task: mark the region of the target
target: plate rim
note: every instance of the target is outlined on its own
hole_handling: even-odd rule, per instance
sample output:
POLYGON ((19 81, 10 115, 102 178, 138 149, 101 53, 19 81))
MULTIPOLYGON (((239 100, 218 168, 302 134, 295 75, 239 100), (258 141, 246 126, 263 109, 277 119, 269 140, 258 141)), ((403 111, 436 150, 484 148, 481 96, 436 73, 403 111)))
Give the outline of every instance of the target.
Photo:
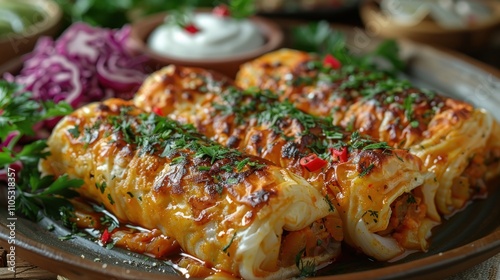
MULTIPOLYGON (((461 271, 465 270, 500 253, 500 224, 494 231, 481 238, 456 248, 404 263, 381 268, 357 272, 315 277, 312 279, 337 279, 354 280, 374 278, 381 279, 422 279, 425 275, 432 276, 446 277, 458 273, 456 269, 450 268, 463 263, 461 271)), ((75 266, 90 274, 84 274, 83 278, 73 276, 69 279, 108 279, 112 277, 119 279, 151 279, 186 279, 180 275, 162 274, 153 271, 146 273, 110 264, 103 269, 102 264, 59 249, 33 240, 21 233, 16 234, 16 253, 25 260, 49 271, 63 275, 68 271, 61 264, 75 266)), ((7 226, 2 223, 0 229, 0 245, 7 246, 9 235, 7 226)))

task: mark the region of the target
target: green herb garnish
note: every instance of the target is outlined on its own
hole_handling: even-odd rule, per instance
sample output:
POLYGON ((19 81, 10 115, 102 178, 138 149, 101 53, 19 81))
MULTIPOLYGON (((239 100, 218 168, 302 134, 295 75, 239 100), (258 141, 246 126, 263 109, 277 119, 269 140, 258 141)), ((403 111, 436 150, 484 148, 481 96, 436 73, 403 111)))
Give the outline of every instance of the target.
POLYGON ((225 245, 222 249, 222 250, 225 254, 230 247, 234 241, 234 240, 236 236, 236 232, 235 232, 227 245, 225 245))
POLYGON ((98 184, 100 183, 95 183, 96 188, 99 189, 102 194, 104 193, 107 186, 107 185, 106 181, 102 181, 102 183, 98 184))
POLYGON ((305 250, 305 248, 304 247, 295 257, 295 263, 300 272, 299 277, 308 277, 313 276, 315 275, 316 265, 314 261, 315 260, 306 261, 305 263, 302 258, 304 254, 305 250))
POLYGON ((327 203, 329 207, 329 211, 332 212, 334 212, 334 208, 335 209, 332 202, 329 197, 327 193, 324 198, 327 203))
MULTIPOLYGON (((322 56, 327 54, 331 54, 345 66, 350 65, 363 69, 378 70, 382 70, 389 74, 394 74, 404 69, 405 63, 399 57, 399 47, 395 40, 386 40, 379 44, 375 50, 361 55, 355 55, 348 49, 345 37, 341 32, 333 29, 328 21, 321 21, 302 26, 292 29, 292 42, 293 48, 309 52, 314 52, 322 56), (379 60, 385 61, 391 67, 383 69, 379 60)), ((313 68, 320 68, 322 67, 314 64, 313 68)))
POLYGON ((229 5, 230 13, 232 17, 237 19, 246 18, 251 16, 255 14, 256 11, 255 2, 254 0, 230 0, 229 5))
POLYGON ((115 203, 110 193, 108 193, 107 197, 111 205, 113 205, 115 203))
POLYGON ((385 142, 377 142, 379 143, 375 143, 369 144, 363 147, 362 150, 366 150, 381 149, 389 150, 393 148, 390 146, 385 142))
POLYGON ((77 138, 80 136, 80 132, 78 124, 77 126, 76 124, 73 128, 69 129, 68 128, 68 132, 72 135, 72 137, 76 139, 77 138))
POLYGON ((375 166, 372 162, 369 166, 363 169, 362 170, 360 174, 357 176, 362 177, 363 177, 369 174, 374 167, 375 166))

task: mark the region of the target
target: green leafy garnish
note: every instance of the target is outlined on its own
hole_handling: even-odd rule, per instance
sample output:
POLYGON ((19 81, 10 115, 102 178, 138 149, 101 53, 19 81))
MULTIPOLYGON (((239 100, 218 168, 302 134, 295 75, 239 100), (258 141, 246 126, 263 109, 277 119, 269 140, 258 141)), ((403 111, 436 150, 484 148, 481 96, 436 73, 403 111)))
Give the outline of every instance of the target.
POLYGON ((186 159, 186 157, 184 156, 180 156, 173 158, 170 164, 170 165, 174 165, 179 164, 185 161, 186 159))
POLYGON ((113 218, 106 214, 100 218, 100 220, 102 224, 107 226, 108 231, 111 232, 116 228, 119 227, 119 223, 113 218))
POLYGON ((328 54, 332 55, 344 65, 355 66, 364 69, 379 70, 383 70, 389 73, 395 73, 404 69, 405 63, 399 57, 399 47, 394 40, 386 40, 379 44, 375 50, 361 55, 354 55, 348 48, 346 39, 343 33, 333 29, 328 21, 319 21, 308 25, 295 28, 292 31, 292 36, 293 48, 309 52, 313 52, 317 53, 321 56, 328 54), (391 67, 382 69, 380 60, 384 61, 391 67))
POLYGON ((295 263, 300 272, 299 277, 308 277, 313 276, 315 275, 316 265, 314 261, 315 260, 305 261, 303 260, 303 256, 305 252, 305 248, 304 247, 295 257, 295 263))
POLYGON ((42 121, 55 117, 66 115, 72 111, 71 106, 65 102, 55 103, 51 101, 38 101, 33 99, 30 92, 23 91, 22 87, 16 84, 1 80, 0 85, 0 141, 5 141, 9 135, 15 135, 7 145, 0 149, 0 165, 10 173, 15 173, 10 165, 16 162, 22 163, 23 168, 16 176, 16 210, 32 220, 37 220, 41 212, 47 216, 56 219, 62 219, 67 216, 67 209, 72 209, 72 205, 67 199, 79 194, 74 190, 83 184, 82 180, 69 178, 66 174, 56 178, 52 176, 42 176, 38 170, 38 164, 39 160, 48 156, 46 149, 47 145, 45 140, 37 140, 23 146, 21 150, 14 149, 21 137, 34 135, 33 127, 42 121))
POLYGON ((250 162, 250 158, 246 158, 241 161, 237 162, 236 167, 237 171, 240 172, 245 166, 246 165, 250 162))
POLYGON ((255 2, 254 0, 230 0, 229 5, 230 13, 232 17, 237 19, 246 18, 255 14, 256 11, 255 2))
POLYGON ((393 148, 390 146, 385 142, 377 142, 379 143, 375 143, 369 144, 363 147, 363 150, 383 149, 389 150, 393 148))
POLYGON ((82 232, 77 232, 79 233, 71 233, 63 236, 59 236, 58 239, 62 241, 71 240, 76 238, 77 237, 84 237, 88 236, 86 234, 82 232))
POLYGON ((111 205, 113 205, 115 203, 110 193, 108 193, 107 197, 111 205))
POLYGON ((211 169, 211 167, 209 166, 198 166, 198 170, 201 171, 210 171, 211 169))
POLYGON ((222 250, 225 254, 230 247, 234 241, 234 240, 236 236, 236 232, 235 232, 227 245, 225 245, 222 249, 222 250))
POLYGON ((80 136, 80 132, 79 127, 80 126, 76 125, 72 128, 68 129, 68 131, 72 136, 72 137, 76 139, 77 138, 80 136))
POLYGON ((102 194, 104 193, 107 186, 107 185, 106 181, 103 181, 103 182, 99 184, 100 183, 95 183, 96 188, 99 189, 102 194))
POLYGON ((200 146, 198 152, 197 150, 196 156, 201 157, 207 157, 211 159, 210 162, 212 164, 217 160, 222 159, 227 155, 231 153, 234 153, 235 151, 227 149, 222 146, 218 145, 212 145, 210 146, 200 146))
POLYGON ((370 217, 373 217, 373 221, 376 223, 378 222, 379 212, 375 210, 368 210, 361 216, 363 217, 367 214, 369 214, 370 217))
POLYGON ((335 209, 332 202, 329 197, 327 193, 324 198, 327 203, 329 207, 329 211, 332 212, 334 212, 334 208, 335 209))
POLYGON ((369 174, 374 167, 375 166, 372 162, 370 165, 365 168, 364 167, 358 176, 360 177, 363 177, 369 174))
POLYGON ((54 117, 66 115, 73 111, 69 104, 63 102, 56 104, 51 101, 40 102, 32 99, 32 94, 28 92, 22 92, 22 87, 16 84, 0 80, 0 140, 4 141, 11 132, 19 132, 17 139, 24 135, 32 136, 34 133, 33 126, 41 121, 54 117))
POLYGON ((63 211, 60 209, 64 207, 72 208, 72 204, 67 199, 78 195, 78 193, 72 189, 77 188, 83 184, 83 181, 78 179, 71 179, 66 175, 61 176, 54 181, 52 176, 47 176, 40 178, 38 172, 32 172, 29 177, 30 178, 39 179, 41 183, 31 186, 23 178, 22 184, 18 184, 16 202, 16 209, 32 220, 37 220, 40 210, 49 217, 56 219, 61 219, 63 211))

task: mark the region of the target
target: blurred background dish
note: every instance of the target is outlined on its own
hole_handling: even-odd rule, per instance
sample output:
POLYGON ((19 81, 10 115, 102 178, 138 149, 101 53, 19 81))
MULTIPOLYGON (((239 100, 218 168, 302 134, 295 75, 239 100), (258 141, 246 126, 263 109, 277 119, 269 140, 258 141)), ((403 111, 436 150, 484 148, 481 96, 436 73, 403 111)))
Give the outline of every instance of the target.
POLYGON ((49 36, 53 36, 58 32, 62 18, 62 12, 58 5, 52 0, 18 0, 14 1, 8 0, 0 0, 0 69, 14 67, 20 63, 18 57, 32 50, 38 38, 45 35, 49 36))
MULTIPOLYGON (((161 13, 142 18, 133 23, 130 38, 131 46, 134 51, 147 57, 149 67, 154 70, 170 64, 175 64, 194 67, 200 67, 214 70, 226 75, 233 77, 241 64, 257 57, 263 54, 277 49, 282 46, 284 38, 283 32, 278 25, 267 19, 256 16, 249 17, 248 20, 258 31, 263 38, 262 44, 254 45, 253 48, 240 53, 231 54, 224 45, 217 46, 227 53, 227 56, 215 55, 212 53, 204 58, 197 57, 193 54, 191 58, 189 53, 180 55, 174 53, 168 54, 161 52, 161 48, 168 49, 167 45, 162 46, 161 42, 162 38, 151 38, 154 32, 156 37, 165 25, 165 19, 168 13, 161 13), (151 48, 151 39, 154 39, 156 45, 151 48)), ((204 32, 210 32, 208 27, 191 25, 193 23, 187 23, 181 28, 177 28, 172 32, 179 36, 174 39, 169 37, 169 33, 163 34, 167 36, 163 40, 169 40, 173 43, 184 43, 186 48, 192 49, 192 44, 203 44, 213 45, 218 43, 225 44, 241 44, 241 42, 232 42, 232 40, 240 40, 237 33, 224 38, 224 40, 219 40, 216 38, 206 38, 204 32)), ((197 13, 202 13, 206 14, 211 10, 197 10, 197 13)), ((225 23, 235 23, 229 20, 225 23)), ((220 34, 216 34, 215 37, 219 36, 220 34)), ((198 25, 203 23, 197 22, 198 25)), ((199 46, 203 49, 203 45, 199 46)))
POLYGON ((420 1, 367 0, 361 6, 360 13, 365 26, 383 37, 394 38, 405 38, 435 46, 465 51, 473 51, 486 46, 489 42, 495 29, 500 26, 500 1, 478 1, 472 2, 463 0, 457 1, 446 0, 434 1, 418 0, 420 1))

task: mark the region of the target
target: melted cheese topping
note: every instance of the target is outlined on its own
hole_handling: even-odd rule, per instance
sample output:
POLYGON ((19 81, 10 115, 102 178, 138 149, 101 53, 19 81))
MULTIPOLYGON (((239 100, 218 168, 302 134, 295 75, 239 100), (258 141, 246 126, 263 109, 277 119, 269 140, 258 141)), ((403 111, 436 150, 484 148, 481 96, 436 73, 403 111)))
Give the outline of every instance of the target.
MULTIPOLYGON (((54 130, 48 141, 48 145, 51 155, 40 163, 42 173, 58 176, 67 173, 71 177, 84 179, 85 184, 78 191, 84 198, 101 203, 118 218, 149 229, 158 229, 168 236, 174 237, 185 251, 206 262, 208 266, 248 278, 268 277, 280 269, 287 269, 289 277, 297 273, 296 268, 280 267, 278 260, 283 230, 294 231, 306 227, 317 220, 333 214, 321 193, 304 180, 281 168, 271 165, 256 169, 245 169, 237 175, 237 182, 227 183, 220 192, 213 189, 214 177, 229 175, 216 167, 239 162, 248 156, 231 156, 217 160, 213 163, 211 172, 198 170, 199 165, 210 165, 210 159, 195 157, 195 151, 184 149, 178 152, 185 156, 185 162, 175 162, 175 157, 161 157, 158 152, 142 153, 138 144, 130 143, 120 129, 114 128, 107 122, 113 117, 120 116, 124 122, 130 122, 132 128, 139 125, 142 112, 125 101, 113 99, 104 102, 89 105, 64 118, 54 130), (68 130, 76 128, 82 133, 75 138, 68 130), (103 184, 107 186, 103 189, 96 186, 103 184), (122 116, 122 109, 128 112, 122 116)), ((321 259, 338 254, 338 250, 317 256, 321 259)))

